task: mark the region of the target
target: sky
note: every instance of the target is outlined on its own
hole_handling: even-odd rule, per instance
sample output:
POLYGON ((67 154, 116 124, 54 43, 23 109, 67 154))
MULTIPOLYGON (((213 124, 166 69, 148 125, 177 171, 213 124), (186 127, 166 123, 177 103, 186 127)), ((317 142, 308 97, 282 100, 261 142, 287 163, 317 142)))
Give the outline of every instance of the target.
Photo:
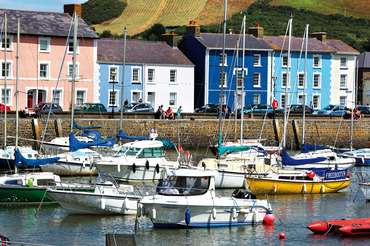
POLYGON ((8 9, 25 10, 36 11, 57 12, 63 12, 63 5, 66 4, 80 4, 88 1, 86 0, 0 0, 0 9, 8 9))

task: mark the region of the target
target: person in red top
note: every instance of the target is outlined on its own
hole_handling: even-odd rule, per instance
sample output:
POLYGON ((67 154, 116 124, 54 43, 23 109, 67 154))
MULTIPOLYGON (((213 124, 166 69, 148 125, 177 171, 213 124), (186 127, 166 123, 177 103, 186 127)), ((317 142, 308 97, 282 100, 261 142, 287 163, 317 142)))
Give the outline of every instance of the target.
POLYGON ((171 108, 172 107, 168 107, 167 112, 166 110, 167 118, 174 119, 174 114, 171 108))

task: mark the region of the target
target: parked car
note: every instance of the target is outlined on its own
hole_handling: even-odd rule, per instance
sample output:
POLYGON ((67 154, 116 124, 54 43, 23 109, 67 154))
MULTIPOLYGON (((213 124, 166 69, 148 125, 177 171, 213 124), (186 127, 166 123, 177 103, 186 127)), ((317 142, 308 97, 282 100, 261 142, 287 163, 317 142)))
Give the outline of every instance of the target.
POLYGON ((336 105, 330 104, 328 105, 322 109, 318 111, 317 110, 317 114, 327 114, 338 115, 342 115, 346 113, 346 106, 344 105, 336 105))
POLYGON ((123 107, 123 112, 154 112, 154 109, 151 104, 147 103, 129 103, 123 107))
MULTIPOLYGON (((29 116, 37 116, 37 117, 43 113, 48 113, 50 109, 51 103, 39 103, 36 107, 32 108, 31 107, 28 111, 29 116)), ((59 112, 63 111, 60 105, 55 103, 53 103, 51 108, 51 112, 59 112)))
POLYGON ((260 104, 257 104, 253 105, 248 105, 243 109, 244 114, 257 113, 272 113, 273 111, 273 107, 270 105, 260 104))
MULTIPOLYGON (((197 108, 193 111, 196 113, 219 113, 219 104, 210 103, 205 105, 200 108, 197 108)), ((232 110, 229 106, 225 105, 223 105, 223 112, 226 107, 228 108, 228 112, 231 113, 232 111, 232 110)))
MULTIPOLYGON (((1 103, 0 104, 0 111, 5 111, 5 105, 1 103)), ((8 106, 6 106, 6 111, 11 111, 10 107, 8 106)))
POLYGON ((363 114, 370 114, 370 108, 369 106, 365 106, 359 105, 355 107, 358 108, 362 115, 363 114))
MULTIPOLYGON (((290 106, 290 112, 297 113, 302 113, 303 115, 303 108, 304 108, 302 104, 293 104, 291 105, 290 106)), ((312 114, 313 112, 313 110, 307 105, 305 105, 305 113, 308 114, 312 114)), ((275 112, 277 114, 279 114, 284 113, 284 109, 276 109, 275 112)))
POLYGON ((85 103, 80 107, 75 109, 75 111, 88 112, 107 112, 107 110, 105 106, 103 104, 99 103, 85 103))

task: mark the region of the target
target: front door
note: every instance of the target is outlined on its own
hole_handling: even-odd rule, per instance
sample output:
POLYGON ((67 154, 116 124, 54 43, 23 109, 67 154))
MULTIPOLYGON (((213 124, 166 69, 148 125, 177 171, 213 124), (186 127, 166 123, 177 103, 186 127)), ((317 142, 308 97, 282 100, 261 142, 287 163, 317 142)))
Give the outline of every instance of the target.
POLYGON ((33 94, 32 93, 28 93, 27 96, 27 107, 29 108, 33 108, 33 94))

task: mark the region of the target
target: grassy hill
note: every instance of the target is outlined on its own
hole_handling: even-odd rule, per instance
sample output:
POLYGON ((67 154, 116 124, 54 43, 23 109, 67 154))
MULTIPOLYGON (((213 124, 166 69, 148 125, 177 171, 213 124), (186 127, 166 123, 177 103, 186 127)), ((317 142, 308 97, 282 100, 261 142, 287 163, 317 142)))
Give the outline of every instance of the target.
MULTIPOLYGON (((188 24, 190 20, 195 20, 198 24, 205 25, 209 25, 222 22, 223 12, 224 0, 125 0, 90 0, 83 5, 82 13, 84 20, 87 13, 89 14, 88 23, 93 25, 97 32, 101 33, 105 30, 110 30, 111 33, 122 35, 125 26, 128 31, 128 35, 133 35, 142 32, 157 23, 167 26, 179 26, 188 24), (120 5, 116 2, 120 2, 127 5, 120 5), (97 13, 95 19, 92 13, 97 13)), ((362 0, 294 0, 273 0, 268 4, 276 6, 290 6, 299 9, 309 10, 324 14, 340 14, 348 16, 365 18, 370 19, 370 2, 362 0)), ((245 9, 257 0, 228 0, 228 5, 227 12, 230 17, 241 11, 247 10, 245 9)))

